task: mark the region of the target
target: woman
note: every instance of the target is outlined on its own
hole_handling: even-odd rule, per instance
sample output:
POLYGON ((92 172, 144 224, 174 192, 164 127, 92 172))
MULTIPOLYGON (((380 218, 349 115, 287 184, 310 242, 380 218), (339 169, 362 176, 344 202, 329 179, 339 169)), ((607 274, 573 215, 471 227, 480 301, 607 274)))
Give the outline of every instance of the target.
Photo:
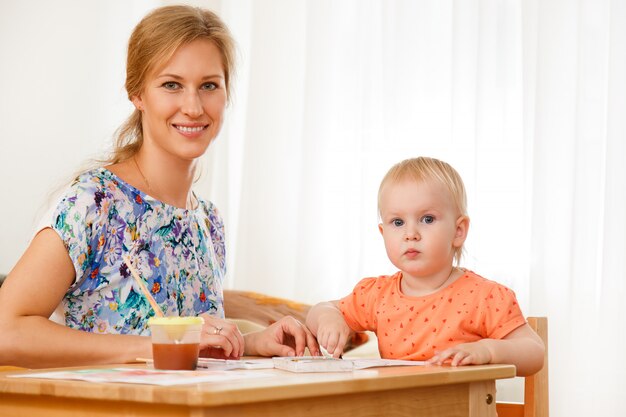
POLYGON ((301 355, 307 345, 313 354, 319 354, 318 347, 310 332, 295 319, 287 316, 263 331, 242 336, 234 325, 224 321, 222 293, 225 264, 223 224, 217 210, 211 203, 196 196, 191 189, 198 161, 220 130, 229 96, 233 66, 234 44, 228 29, 216 15, 203 9, 185 6, 170 6, 157 9, 145 17, 132 32, 128 48, 126 90, 136 110, 120 129, 112 155, 104 166, 86 171, 75 179, 7 278, 0 291, 0 364, 37 367, 126 362, 151 355, 151 342, 146 336, 148 319, 154 313, 132 278, 124 258, 128 256, 166 316, 201 315, 205 320, 201 345, 201 356, 237 358, 243 355, 301 355))

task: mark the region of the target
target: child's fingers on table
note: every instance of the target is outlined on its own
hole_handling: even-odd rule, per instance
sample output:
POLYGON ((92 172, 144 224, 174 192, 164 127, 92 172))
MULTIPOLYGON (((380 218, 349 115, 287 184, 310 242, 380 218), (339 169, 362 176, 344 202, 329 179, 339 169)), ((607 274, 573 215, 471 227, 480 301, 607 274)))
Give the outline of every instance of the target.
POLYGON ((342 345, 338 345, 333 352, 328 352, 335 358, 340 358, 343 353, 343 347, 342 345))
POLYGON ((329 346, 330 340, 332 338, 333 332, 331 329, 325 328, 324 329, 320 329, 320 331, 318 334, 318 340, 319 344, 325 348, 327 351, 329 346))
POLYGON ((458 365, 478 365, 488 363, 490 362, 486 361, 478 355, 474 353, 466 353, 465 357, 459 361, 458 365))
POLYGON ((446 360, 450 359, 456 352, 451 349, 447 349, 443 351, 436 351, 435 354, 428 362, 432 364, 442 365, 446 360))
POLYGON ((451 365, 453 366, 457 366, 469 364, 471 363, 471 356, 468 352, 464 351, 457 351, 452 358, 451 365))
POLYGON ((340 335, 338 332, 334 331, 328 333, 325 346, 324 346, 327 351, 331 354, 335 351, 339 343, 340 335))
POLYGON ((349 333, 343 332, 339 334, 340 339, 334 354, 335 355, 332 356, 339 357, 343 354, 345 346, 347 345, 349 336, 349 333))
POLYGON ((336 358, 340 357, 347 342, 347 335, 342 332, 335 332, 329 339, 328 345, 326 348, 329 354, 336 358))

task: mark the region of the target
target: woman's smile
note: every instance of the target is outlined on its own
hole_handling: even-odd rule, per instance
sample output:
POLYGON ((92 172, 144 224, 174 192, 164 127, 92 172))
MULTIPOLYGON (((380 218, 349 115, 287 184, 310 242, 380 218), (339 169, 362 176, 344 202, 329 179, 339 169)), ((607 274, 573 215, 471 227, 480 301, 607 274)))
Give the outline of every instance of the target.
POLYGON ((191 138, 195 138, 202 135, 208 127, 208 124, 172 124, 173 127, 181 134, 186 137, 191 138))

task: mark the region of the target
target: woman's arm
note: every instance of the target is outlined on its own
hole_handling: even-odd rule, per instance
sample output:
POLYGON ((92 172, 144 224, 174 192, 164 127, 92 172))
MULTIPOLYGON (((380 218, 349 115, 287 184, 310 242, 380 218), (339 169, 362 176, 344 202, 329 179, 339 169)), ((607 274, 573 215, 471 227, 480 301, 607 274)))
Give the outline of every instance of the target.
POLYGON ((151 357, 151 343, 149 337, 124 335, 96 334, 71 329, 53 322, 49 318, 75 279, 75 270, 60 237, 51 229, 45 229, 37 234, 0 289, 0 364, 35 368, 106 363, 121 363, 133 361, 136 357, 151 357))

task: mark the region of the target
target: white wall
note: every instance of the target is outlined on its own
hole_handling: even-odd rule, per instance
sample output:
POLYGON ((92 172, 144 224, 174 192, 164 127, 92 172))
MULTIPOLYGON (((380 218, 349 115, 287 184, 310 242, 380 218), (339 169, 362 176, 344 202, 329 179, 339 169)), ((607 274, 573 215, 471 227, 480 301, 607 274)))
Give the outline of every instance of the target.
POLYGON ((89 157, 98 157, 106 149, 115 130, 132 110, 123 89, 124 81, 126 43, 132 28, 154 2, 122 1, 107 2, 62 0, 54 1, 3 2, 0 6, 0 79, 4 81, 0 97, 0 216, 2 220, 0 239, 0 273, 8 273, 26 247, 38 215, 49 200, 49 192, 71 177, 89 157))
MULTIPOLYGON (((101 157, 109 147, 114 133, 133 109, 124 91, 126 47, 132 29, 149 10, 162 5, 179 3, 175 1, 138 0, 56 0, 52 2, 45 0, 12 1, 0 1, 0 80, 4 81, 0 94, 0 260, 0 273, 8 273, 26 248, 40 217, 52 200, 51 192, 59 190, 89 159, 101 157)), ((228 22, 228 17, 236 13, 237 5, 248 0, 239 0, 237 4, 223 3, 219 0, 197 0, 184 3, 207 7, 220 13, 237 37, 240 24, 228 22)), ((205 173, 198 184, 204 197, 213 184, 205 173)), ((204 168, 215 163, 212 151, 204 168)), ((238 12, 237 21, 245 20, 245 15, 238 12)))

